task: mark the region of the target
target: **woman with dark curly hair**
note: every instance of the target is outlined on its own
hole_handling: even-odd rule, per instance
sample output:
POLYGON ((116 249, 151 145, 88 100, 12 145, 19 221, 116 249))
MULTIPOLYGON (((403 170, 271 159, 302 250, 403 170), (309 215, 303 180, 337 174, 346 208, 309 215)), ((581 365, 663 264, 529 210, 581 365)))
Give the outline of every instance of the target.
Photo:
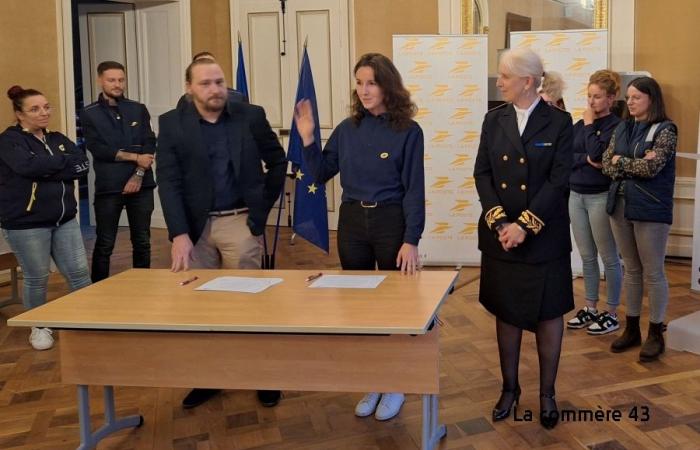
MULTIPOLYGON (((424 227, 425 215, 424 168, 423 162, 424 150, 423 132, 417 123, 412 120, 416 109, 397 69, 388 58, 380 54, 370 53, 362 56, 354 68, 355 88, 352 94, 352 115, 337 126, 321 152, 319 142, 314 141, 314 125, 312 105, 308 100, 302 100, 296 107, 295 122, 305 148, 303 155, 316 182, 324 183, 340 172, 343 193, 338 226, 338 250, 342 268, 346 270, 399 270, 412 275, 418 268, 418 244, 424 227)), ((357 416, 364 417, 373 414, 380 420, 388 420, 398 413, 404 401, 404 393, 368 393, 358 404, 355 410, 357 416)))

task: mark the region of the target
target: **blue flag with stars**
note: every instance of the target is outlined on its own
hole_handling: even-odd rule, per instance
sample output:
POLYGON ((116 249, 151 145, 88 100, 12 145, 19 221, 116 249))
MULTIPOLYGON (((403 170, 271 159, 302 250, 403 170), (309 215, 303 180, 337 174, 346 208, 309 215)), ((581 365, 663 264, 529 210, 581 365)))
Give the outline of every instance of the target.
POLYGON ((238 45, 238 59, 236 75, 236 90, 240 92, 247 98, 249 98, 247 79, 245 71, 245 67, 242 44, 240 37, 239 36, 238 45))
MULTIPOLYGON (((293 172, 296 176, 295 181, 295 199, 294 204, 293 227, 294 232, 327 253, 329 252, 329 239, 325 185, 317 183, 310 174, 302 156, 304 150, 302 140, 297 130, 294 120, 292 120, 288 151, 288 158, 292 165, 293 172)), ((314 131, 315 142, 321 143, 317 104, 312 72, 307 50, 305 45, 301 65, 300 76, 297 91, 295 105, 303 99, 309 100, 312 106, 315 126, 314 131)))

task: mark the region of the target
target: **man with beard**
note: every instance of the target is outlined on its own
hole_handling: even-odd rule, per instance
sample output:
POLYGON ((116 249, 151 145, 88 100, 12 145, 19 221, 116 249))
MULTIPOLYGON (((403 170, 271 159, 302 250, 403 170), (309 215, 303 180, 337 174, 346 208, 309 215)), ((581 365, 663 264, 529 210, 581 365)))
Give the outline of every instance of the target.
POLYGON ((87 148, 92 154, 95 173, 95 190, 94 205, 96 225, 96 238, 92 260, 92 281, 97 282, 109 276, 110 259, 116 240, 118 225, 122 210, 126 208, 129 225, 133 256, 133 268, 150 268, 150 226, 154 203, 153 190, 156 186, 151 168, 154 158, 156 138, 151 128, 149 112, 144 104, 124 98, 125 72, 123 65, 114 61, 104 61, 97 66, 98 82, 102 90, 97 101, 84 108, 80 117, 87 148))
MULTIPOLYGON (((160 116, 156 169, 161 202, 172 245, 172 272, 194 268, 260 269, 262 255, 262 238, 268 214, 283 187, 287 165, 284 152, 261 107, 229 100, 223 70, 214 60, 204 58, 193 61, 186 70, 186 90, 193 100, 160 116), (267 169, 264 173, 261 160, 267 169)), ((206 401, 219 391, 214 389, 194 389, 183 399, 183 407, 192 408, 206 401)), ((258 391, 258 398, 264 406, 274 406, 279 402, 280 391, 258 391)))

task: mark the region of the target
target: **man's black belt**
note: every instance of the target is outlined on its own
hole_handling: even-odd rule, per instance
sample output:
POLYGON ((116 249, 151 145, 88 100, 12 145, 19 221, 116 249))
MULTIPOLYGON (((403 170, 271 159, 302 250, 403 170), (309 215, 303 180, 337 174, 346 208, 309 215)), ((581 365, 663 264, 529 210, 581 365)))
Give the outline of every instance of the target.
POLYGON ((214 217, 222 217, 241 214, 248 213, 249 209, 249 208, 245 207, 244 208, 230 209, 232 210, 210 211, 207 215, 214 217))

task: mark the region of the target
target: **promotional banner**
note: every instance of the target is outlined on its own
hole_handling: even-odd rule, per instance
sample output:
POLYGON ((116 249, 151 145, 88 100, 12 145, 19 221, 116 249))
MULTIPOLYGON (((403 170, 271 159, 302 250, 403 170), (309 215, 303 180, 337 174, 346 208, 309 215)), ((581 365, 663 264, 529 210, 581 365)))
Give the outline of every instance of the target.
POLYGON ((435 35, 393 36, 393 60, 418 107, 416 119, 423 131, 425 140, 426 224, 420 244, 421 261, 428 265, 479 265, 480 255, 477 246, 477 225, 481 210, 473 177, 473 169, 479 141, 482 122, 487 109, 487 75, 488 67, 486 35, 436 36, 435 35))
POLYGON ((603 29, 581 30, 541 31, 515 32, 510 33, 511 48, 528 47, 538 53, 543 60, 545 71, 553 70, 560 73, 565 83, 563 97, 567 111, 571 113, 574 123, 582 118, 582 114, 586 107, 588 79, 594 71, 608 68, 608 31, 603 29))

